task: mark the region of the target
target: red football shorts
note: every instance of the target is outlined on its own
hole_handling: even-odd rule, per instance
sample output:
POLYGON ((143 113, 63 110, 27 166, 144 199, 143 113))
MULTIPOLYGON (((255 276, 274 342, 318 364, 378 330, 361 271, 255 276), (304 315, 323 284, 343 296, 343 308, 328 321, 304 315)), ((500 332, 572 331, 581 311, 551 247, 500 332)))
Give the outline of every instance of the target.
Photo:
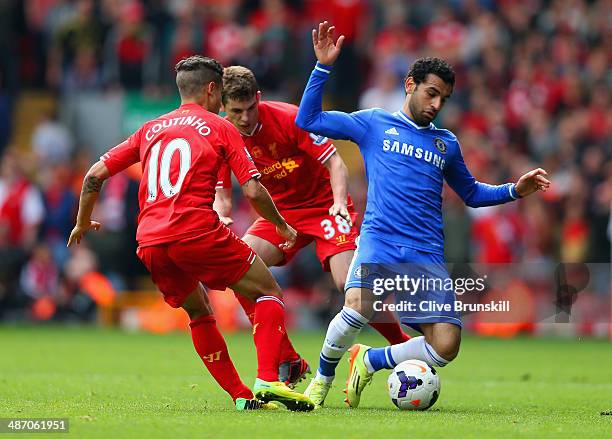
POLYGON ((153 281, 162 293, 166 302, 171 306, 176 308, 180 307, 199 282, 212 289, 222 290, 240 280, 246 273, 255 260, 256 256, 252 249, 226 227, 219 223, 213 230, 179 241, 137 248, 137 254, 151 274, 153 281))
MULTIPOLYGON (((353 226, 349 226, 347 222, 341 217, 333 217, 328 214, 329 208, 309 208, 281 211, 282 216, 298 233, 296 244, 290 249, 284 251, 284 260, 278 265, 284 265, 290 261, 298 251, 308 245, 314 240, 316 244, 316 253, 325 271, 330 271, 329 260, 334 255, 357 248, 355 242, 358 236, 358 228, 356 224, 358 216, 351 202, 348 208, 353 226)), ((285 242, 283 238, 277 234, 275 226, 271 222, 259 217, 244 234, 250 234, 261 238, 277 246, 285 242)))

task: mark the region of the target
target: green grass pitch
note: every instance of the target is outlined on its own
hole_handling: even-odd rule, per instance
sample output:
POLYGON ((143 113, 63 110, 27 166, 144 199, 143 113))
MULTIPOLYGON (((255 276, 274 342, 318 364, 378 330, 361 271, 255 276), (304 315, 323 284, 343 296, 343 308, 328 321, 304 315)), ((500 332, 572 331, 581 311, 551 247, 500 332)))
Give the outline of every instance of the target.
MULTIPOLYGON (((73 438, 267 438, 343 438, 492 437, 612 437, 612 417, 600 413, 612 410, 612 345, 604 340, 560 340, 524 338, 505 340, 465 337, 458 360, 440 371, 442 382, 441 397, 431 410, 424 412, 401 412, 392 405, 386 391, 387 372, 379 372, 362 397, 361 407, 355 411, 345 408, 341 391, 347 368, 345 360, 339 368, 338 378, 323 409, 312 413, 272 412, 235 412, 229 398, 212 380, 194 351, 188 334, 154 335, 87 328, 0 328, 0 417, 66 417, 70 419, 70 432, 62 436, 73 438)), ((251 385, 255 377, 255 356, 250 334, 227 335, 230 351, 245 382, 251 385)), ((292 337, 297 348, 315 367, 323 333, 294 333, 292 337)), ((372 332, 360 337, 362 342, 381 346, 383 340, 372 332)), ((1 437, 48 437, 44 435, 5 434, 1 437)))

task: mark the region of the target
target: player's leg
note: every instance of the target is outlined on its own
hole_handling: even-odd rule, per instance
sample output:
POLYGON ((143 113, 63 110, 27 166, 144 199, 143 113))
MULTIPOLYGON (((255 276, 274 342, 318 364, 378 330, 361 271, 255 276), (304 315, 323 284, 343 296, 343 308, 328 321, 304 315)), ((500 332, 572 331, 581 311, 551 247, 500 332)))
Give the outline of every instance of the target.
POLYGON ((202 284, 198 282, 197 286, 182 304, 182 308, 186 311, 190 318, 190 326, 193 343, 196 351, 215 380, 232 398, 235 402, 241 399, 250 400, 254 399, 253 393, 241 380, 230 357, 224 338, 218 329, 208 297, 202 284))
POLYGON ((258 361, 257 379, 254 390, 257 397, 261 398, 265 401, 276 400, 284 404, 291 410, 311 410, 315 407, 310 400, 303 395, 293 391, 283 383, 278 382, 278 371, 282 341, 286 331, 285 322, 284 306, 280 287, 261 258, 256 257, 250 268, 240 280, 230 286, 234 291, 255 302, 255 311, 253 331, 258 361))
MULTIPOLYGON (((386 348, 372 349, 364 356, 370 372, 384 368, 392 368, 396 365, 408 359, 416 359, 424 361, 431 366, 443 367, 455 358, 459 351, 461 336, 461 322, 460 317, 451 306, 435 312, 421 312, 418 307, 413 311, 404 311, 400 313, 402 321, 415 326, 424 336, 416 337, 404 343, 386 348)), ((407 267, 412 277, 417 278, 423 276, 429 279, 440 279, 443 286, 445 280, 450 278, 443 261, 442 256, 405 248, 406 258, 415 262, 407 267)), ((454 292, 438 288, 430 289, 422 289, 410 297, 415 304, 426 301, 441 305, 453 305, 455 298, 454 292)))
POLYGON ((346 291, 344 308, 332 319, 328 327, 320 355, 319 366, 315 375, 305 392, 317 406, 322 406, 335 377, 335 370, 342 357, 353 343, 365 324, 367 324, 373 313, 373 303, 375 299, 372 290, 353 287, 346 291))
MULTIPOLYGON (((242 239, 245 243, 249 245, 268 267, 279 264, 283 259, 283 252, 278 247, 266 240, 257 236, 247 233, 242 239)), ((255 310, 255 302, 241 294, 234 292, 234 294, 245 312, 249 320, 253 325, 255 310)))
POLYGON ((232 362, 223 337, 218 330, 205 289, 197 279, 177 266, 168 254, 168 246, 153 246, 138 249, 137 253, 151 274, 153 280, 163 295, 167 303, 175 308, 183 307, 190 317, 190 326, 194 348, 211 374, 221 387, 229 393, 239 410, 246 409, 266 408, 260 402, 255 400, 250 389, 243 384, 232 362))
MULTIPOLYGON (((369 322, 369 325, 377 331, 391 344, 398 344, 410 339, 410 338, 402 329, 393 312, 387 309, 376 313, 374 320, 369 322)), ((351 250, 333 255, 329 259, 329 266, 335 284, 338 290, 343 292, 345 283, 354 252, 351 250)))
MULTIPOLYGON (((278 380, 287 384, 292 387, 302 380, 307 373, 310 373, 310 368, 307 362, 297 353, 290 340, 287 333, 285 333, 282 342, 279 363, 278 380)), ((259 236, 255 235, 248 233, 242 238, 244 242, 248 244, 263 261, 268 267, 281 264, 285 258, 284 254, 277 245, 259 236)), ((255 310, 255 302, 234 291, 235 296, 245 312, 252 325, 254 324, 255 310)), ((276 234, 274 226, 270 224, 272 233, 276 234)), ((258 226, 257 222, 254 226, 258 226)))
POLYGON ((368 370, 372 372, 383 369, 391 369, 401 362, 411 359, 421 360, 431 366, 443 367, 455 358, 459 351, 461 336, 461 327, 451 323, 428 323, 420 325, 423 336, 413 338, 407 342, 387 347, 370 349, 365 356, 365 362, 368 370))
POLYGON ((459 350, 461 335, 461 326, 450 323, 426 323, 419 326, 425 336, 415 337, 403 343, 380 348, 373 348, 358 343, 350 348, 349 367, 349 376, 347 382, 347 402, 350 407, 354 408, 359 405, 361 394, 366 385, 370 383, 373 375, 377 371, 383 369, 392 369, 398 364, 410 359, 416 359, 426 362, 429 366, 443 367, 455 358, 459 350))
MULTIPOLYGON (((372 290, 373 286, 373 280, 361 262, 374 260, 375 244, 371 243, 355 250, 353 258, 347 272, 345 287, 345 300, 343 308, 329 323, 320 354, 319 365, 315 376, 305 391, 317 406, 322 406, 335 376, 335 371, 338 364, 344 354, 353 343, 363 327, 368 323, 373 314, 374 295, 372 290)), ((319 257, 323 256, 324 240, 317 240, 317 252, 319 257)))

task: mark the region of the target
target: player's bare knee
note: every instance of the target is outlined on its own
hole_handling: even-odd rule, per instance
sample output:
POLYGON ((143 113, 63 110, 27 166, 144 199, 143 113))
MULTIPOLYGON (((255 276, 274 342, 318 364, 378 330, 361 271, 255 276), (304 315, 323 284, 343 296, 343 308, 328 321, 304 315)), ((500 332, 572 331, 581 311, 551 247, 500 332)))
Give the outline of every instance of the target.
POLYGON ((188 314, 192 321, 193 320, 200 317, 212 315, 213 311, 205 288, 202 284, 198 284, 194 290, 185 300, 182 305, 182 307, 188 314))
POLYGON ((268 270, 268 275, 263 279, 260 287, 260 291, 261 295, 269 295, 281 298, 283 296, 281 287, 276 280, 268 270))
POLYGON ((201 317, 209 316, 213 314, 213 310, 208 302, 200 302, 198 303, 193 303, 187 304, 187 303, 182 306, 189 316, 191 320, 194 320, 201 317))
POLYGON ((361 289, 354 288, 350 288, 346 293, 344 306, 345 306, 355 311, 367 319, 371 319, 373 315, 373 305, 372 301, 367 298, 364 298, 361 293, 361 289))
POLYGON ((277 297, 281 299, 283 298, 282 290, 278 284, 270 274, 270 279, 263 280, 259 283, 255 289, 255 292, 252 296, 252 300, 255 300, 263 296, 273 296, 277 297))
POLYGON ((460 346, 460 338, 453 335, 447 336, 436 336, 430 343, 436 353, 444 359, 449 362, 454 360, 457 356, 459 352, 460 346))
POLYGON ((264 294, 269 295, 270 295, 281 298, 282 300, 283 295, 282 290, 279 285, 275 282, 274 281, 274 285, 270 286, 269 292, 264 294))

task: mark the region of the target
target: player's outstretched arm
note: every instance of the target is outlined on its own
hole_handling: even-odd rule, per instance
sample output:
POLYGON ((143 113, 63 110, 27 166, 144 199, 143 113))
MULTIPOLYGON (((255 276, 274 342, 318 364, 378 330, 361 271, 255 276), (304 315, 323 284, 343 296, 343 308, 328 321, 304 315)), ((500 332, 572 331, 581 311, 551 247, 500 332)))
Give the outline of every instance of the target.
POLYGON ((260 216, 274 224, 279 235, 286 239, 286 242, 278 246, 282 249, 288 249, 294 246, 297 236, 297 232, 291 226, 287 224, 285 220, 281 215, 275 205, 266 188, 255 178, 252 178, 242 185, 243 193, 260 216))
POLYGON ((348 169, 337 151, 323 164, 329 170, 330 176, 330 182, 332 189, 334 203, 330 208, 328 213, 332 216, 339 215, 347 221, 349 225, 352 225, 351 219, 347 207, 348 185, 348 169))
POLYGON ((68 240, 67 247, 75 243, 80 244, 82 238, 86 232, 92 229, 96 231, 100 229, 101 223, 91 220, 91 215, 96 202, 104 182, 104 181, 110 177, 110 173, 106 165, 102 161, 98 161, 88 171, 84 179, 82 189, 80 196, 79 205, 76 224, 72 231, 68 240))
POLYGON ((332 70, 332 65, 340 54, 342 44, 345 36, 340 36, 334 43, 334 32, 335 28, 325 21, 312 31, 313 45, 318 61, 310 77, 301 101, 296 119, 296 125, 304 130, 336 139, 352 140, 358 143, 366 132, 367 128, 361 119, 355 114, 349 114, 337 111, 322 112, 322 99, 325 84, 332 70))
POLYGON ((547 173, 544 169, 538 168, 527 173, 520 178, 516 184, 510 183, 499 185, 492 185, 476 181, 465 165, 462 155, 459 150, 458 155, 449 165, 445 173, 445 178, 453 190, 462 198, 466 205, 473 207, 479 207, 497 205, 518 199, 531 194, 539 190, 545 191, 550 187, 550 181, 545 177, 547 173))

